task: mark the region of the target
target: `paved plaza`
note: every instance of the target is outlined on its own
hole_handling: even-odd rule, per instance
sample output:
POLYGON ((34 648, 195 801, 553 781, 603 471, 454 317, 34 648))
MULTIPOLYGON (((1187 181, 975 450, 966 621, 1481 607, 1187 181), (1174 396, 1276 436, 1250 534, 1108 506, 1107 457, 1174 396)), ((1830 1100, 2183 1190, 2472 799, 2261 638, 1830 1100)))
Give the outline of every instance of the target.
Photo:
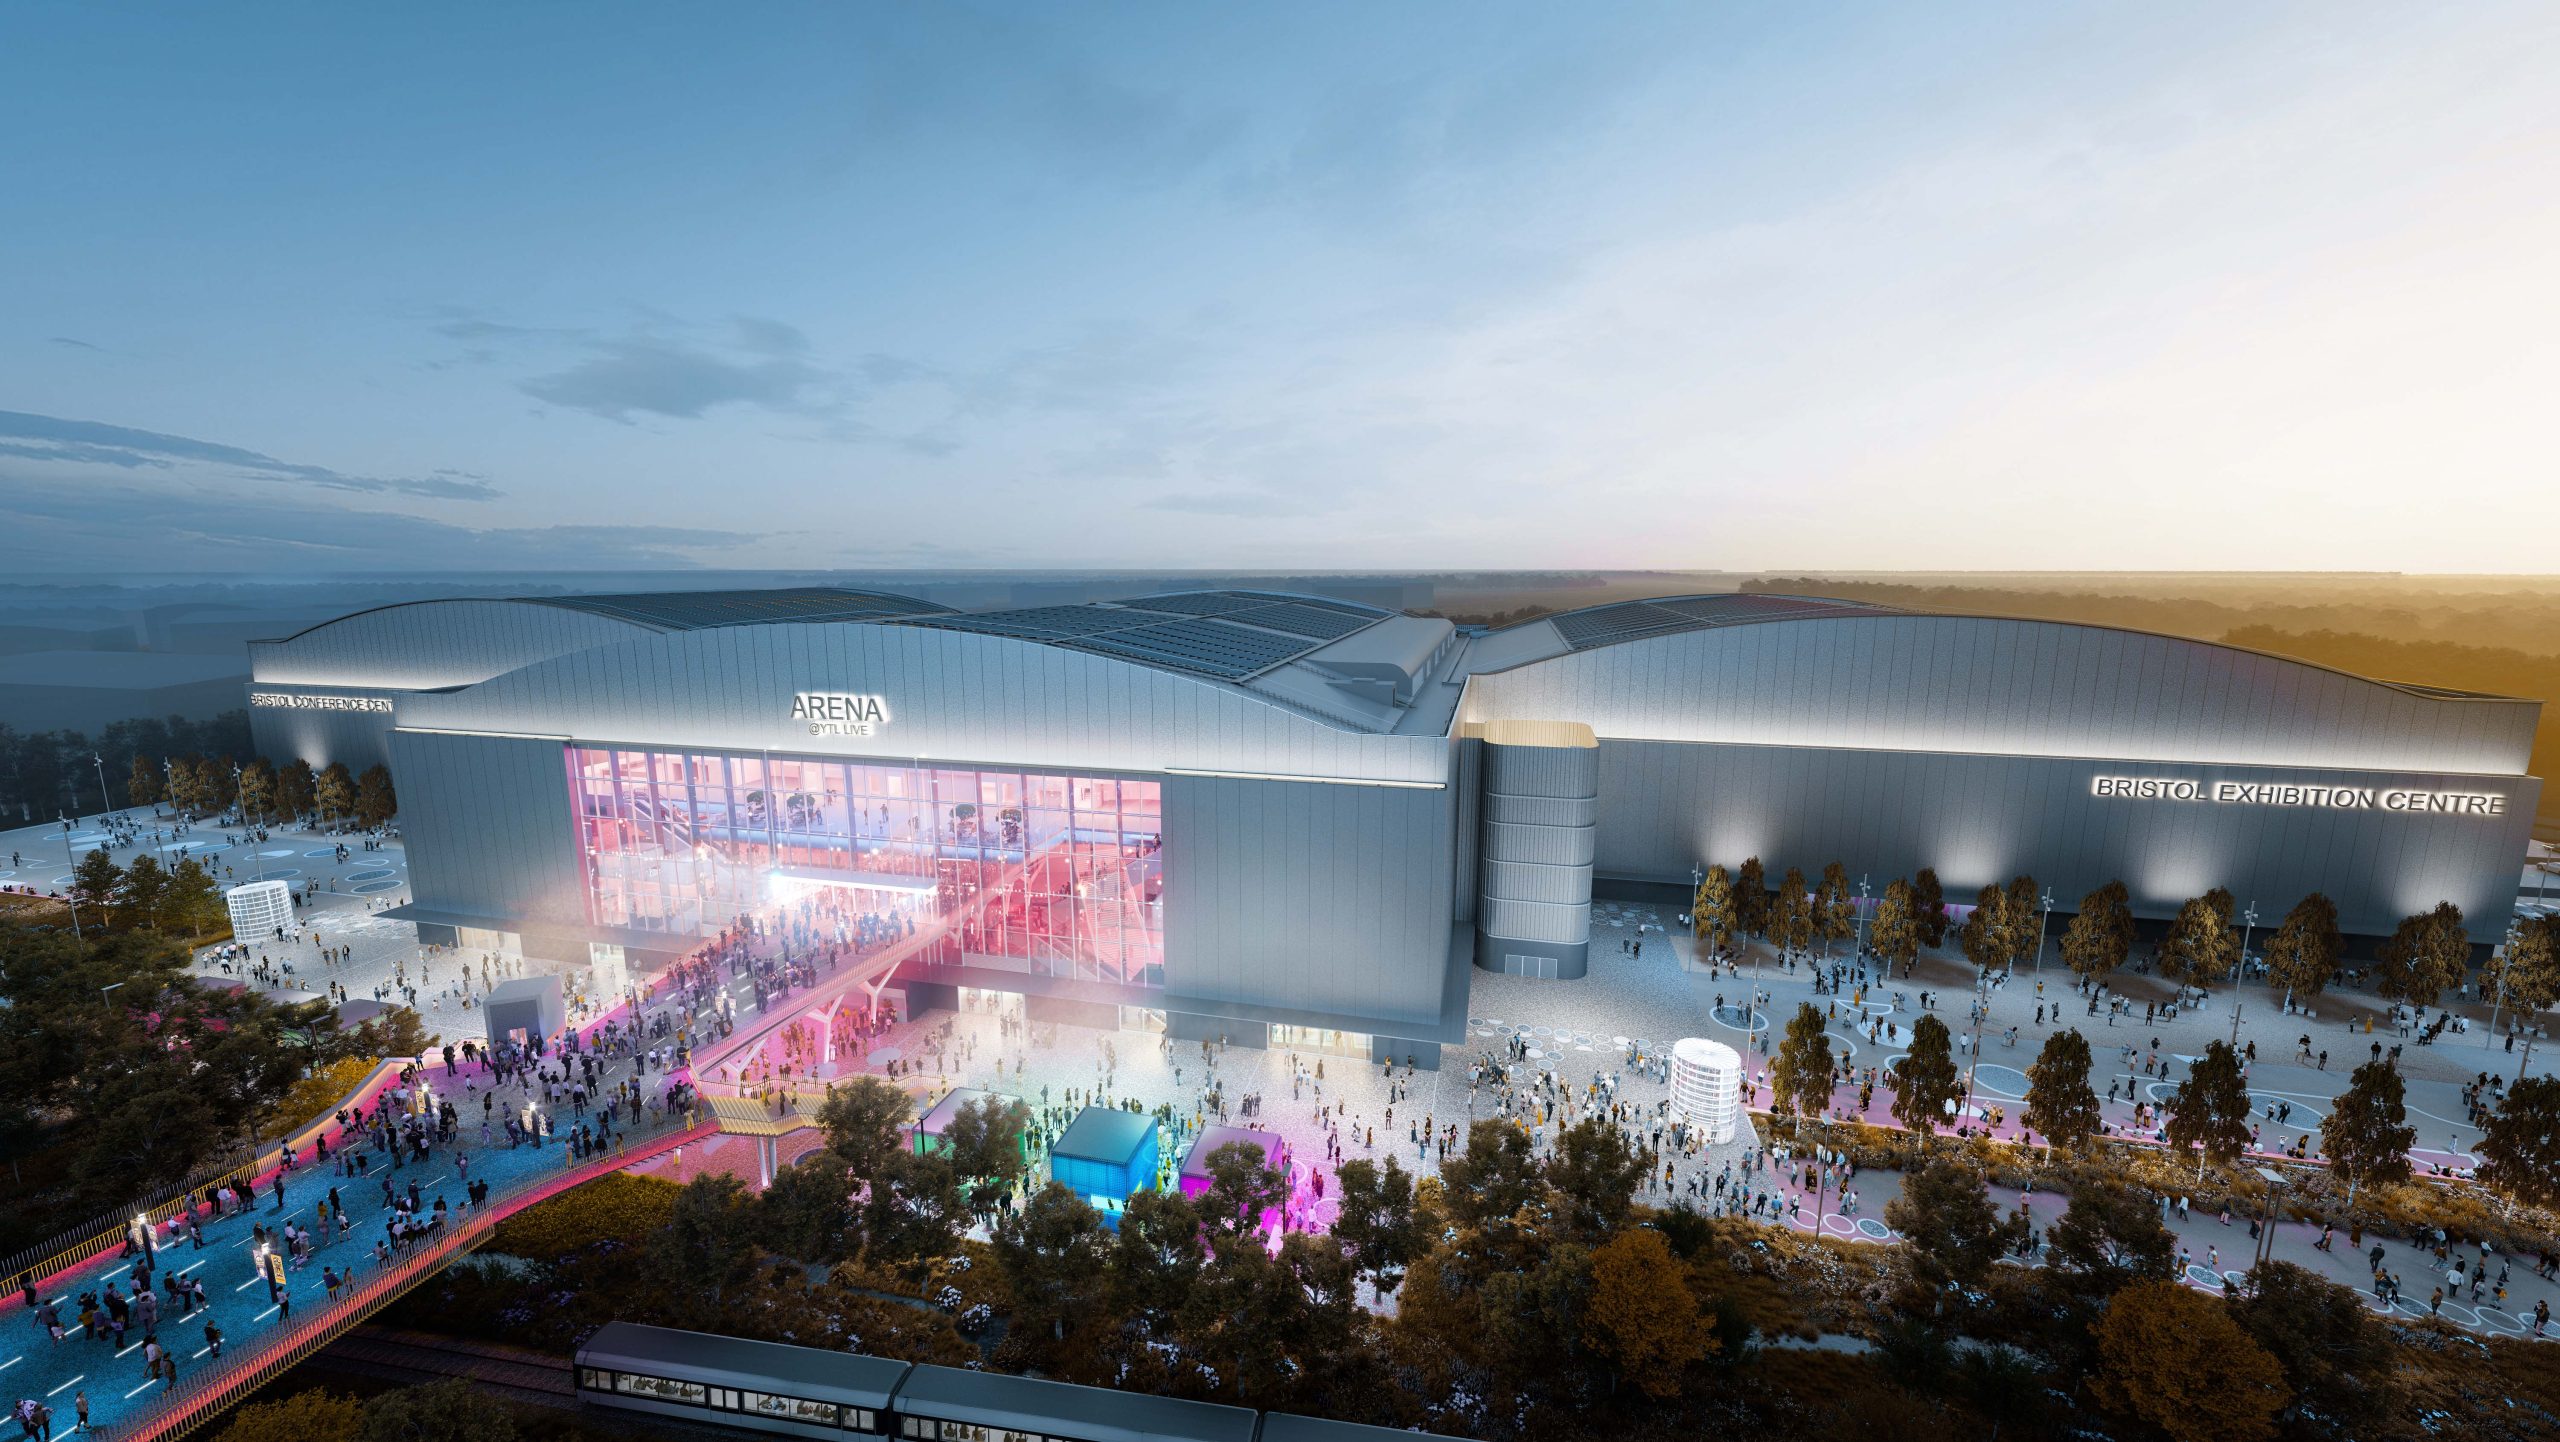
MULTIPOLYGON (((2460 1088, 2485 1072, 2513 1079, 2525 1055, 2487 1025, 2493 1004, 2475 997, 2447 998, 2470 1027, 2421 1044, 2371 992, 2345 986, 2289 1012, 2263 985, 2224 986, 2172 1016, 2168 983, 2128 970, 2109 979, 2130 1014, 2091 1008, 2048 940, 2044 961, 1984 990, 1953 946, 1923 957, 1910 977, 1852 976, 1849 995, 1816 992, 1810 963, 1788 967, 1757 942, 1725 966, 1702 963, 1671 906, 1596 902, 1590 975, 1568 983, 1473 972, 1467 1041, 1442 1048, 1438 1070, 1381 1069, 1363 1056, 1199 1046, 1139 1030, 1113 1031, 970 1012, 912 1017, 830 1071, 883 1073, 896 1060, 926 1096, 962 1084, 1061 1109, 1098 1099, 1257 1126, 1283 1137, 1303 1169, 1338 1139, 1342 1158, 1392 1156, 1415 1173, 1436 1173, 1438 1149, 1422 1137, 1496 1113, 1497 1088, 1469 1083, 1471 1065, 1523 1049, 1512 1083, 1546 1073, 1572 1099, 1603 1079, 1640 1128, 1668 1094, 1649 1065, 1685 1035, 1735 1044, 1755 1082, 1765 1082, 1769 1028, 1809 1001, 1831 1016, 1834 1048, 1858 1068, 1887 1065, 1904 1050, 1913 1020, 1931 1010, 1968 1046, 1979 1035, 1971 1123, 2014 1136, 2030 1065, 2045 1035, 2073 1026, 2091 1041, 2107 1122, 2130 1135, 2138 1101, 2163 1102, 2208 1041, 2237 1036, 2258 1050, 2248 1075, 2265 1153, 2311 1138, 2354 1066, 2397 1044, 2421 1169, 2467 1170, 2477 1160, 2460 1088), (2154 1054, 2170 1063, 2166 1079, 2136 1069, 2154 1054)), ((479 953, 424 955, 411 927, 376 914, 406 898, 405 858, 396 839, 373 851, 310 831, 279 832, 264 845, 227 844, 219 827, 180 838, 144 836, 143 846, 203 858, 227 884, 264 874, 319 887, 304 912, 304 938, 252 948, 273 964, 291 960, 299 985, 336 981, 361 998, 412 985, 428 1028, 453 1039, 480 1031, 462 1002, 460 963, 577 972, 554 964, 479 953), (321 946, 350 948, 347 961, 323 967, 321 946)), ((2190 1255, 2189 1281, 2207 1287, 2245 1269, 2252 1248, 2244 1224, 2198 1215, 2172 1226, 2190 1255)), ((2511 1259, 2507 1305, 2457 1295, 2444 1314, 2465 1325, 2518 1333, 2536 1300, 2560 1304, 2560 1289, 2533 1276, 2529 1259, 2511 1259)), ((70 875, 59 825, 0 834, 0 853, 22 853, 7 881, 51 891, 70 875)), ((1861 1174, 1854 1214, 1826 1194, 1818 1225, 1830 1236, 1883 1241, 1882 1211, 1900 1183, 1892 1174, 1861 1174)), ((2316 1228, 2281 1226, 2274 1251, 2369 1295, 2365 1257, 2315 1250, 2316 1228)), ((2420 1310, 2445 1269, 2429 1253, 2387 1242, 2384 1266, 2403 1279, 2402 1311, 2420 1310)), ((745 1043, 811 1003, 805 991, 757 1011, 749 982, 725 976, 745 1043)), ((1678 1190, 1733 1168, 1761 1141, 1747 1121, 1733 1143, 1676 1160, 1678 1190)), ((1752 1177, 1802 1229, 1817 1226, 1814 1198, 1766 1171, 1752 1177)), ((751 1148, 695 1149, 688 1171, 720 1158, 753 1176, 751 1148)), ((70 834, 75 853, 108 839, 92 818, 70 834)), ((2066 1199, 2040 1195, 2029 1206, 2049 1226, 2066 1199)), ((2549 1075, 2555 1055, 2537 1039, 2530 1070, 2549 1075)), ((1550 1149, 1559 1128, 1552 1113, 1536 1135, 1550 1149)), ((1869 1119, 1883 1121, 1889 1095, 1880 1088, 1869 1119)), ((814 1140, 805 1133, 784 1147, 788 1157, 814 1140)), ((1834 1100, 1854 1109, 1853 1087, 1834 1100)))

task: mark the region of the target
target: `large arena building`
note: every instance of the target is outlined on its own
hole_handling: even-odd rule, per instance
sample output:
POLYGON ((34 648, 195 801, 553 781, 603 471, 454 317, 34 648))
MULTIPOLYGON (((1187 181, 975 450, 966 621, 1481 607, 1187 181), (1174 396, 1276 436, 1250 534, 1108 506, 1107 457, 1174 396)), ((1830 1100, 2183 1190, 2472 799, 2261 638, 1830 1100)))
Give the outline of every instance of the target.
POLYGON ((1952 897, 2032 872, 2067 910, 2085 891, 2121 878, 2148 919, 2218 884, 2271 919, 2315 889, 2363 936, 2448 899, 2476 918, 2508 915, 2541 783, 2525 769, 2540 703, 2393 684, 2215 644, 2077 624, 1904 612, 1847 601, 1735 593, 1619 603, 1484 632, 1323 596, 1220 590, 975 614, 876 592, 805 590, 415 602, 367 611, 252 647, 251 716, 266 755, 391 766, 400 794, 413 897, 398 913, 431 941, 516 944, 533 956, 654 968, 746 911, 811 902, 918 939, 898 978, 910 1006, 1023 1008, 1034 1016, 1165 1025, 1173 1034, 1429 1058, 1463 1034, 1470 966, 1569 981, 1585 971, 1593 894, 1685 895, 1700 865, 1762 857, 1770 873, 1837 860, 1875 884, 1932 866, 1952 897))

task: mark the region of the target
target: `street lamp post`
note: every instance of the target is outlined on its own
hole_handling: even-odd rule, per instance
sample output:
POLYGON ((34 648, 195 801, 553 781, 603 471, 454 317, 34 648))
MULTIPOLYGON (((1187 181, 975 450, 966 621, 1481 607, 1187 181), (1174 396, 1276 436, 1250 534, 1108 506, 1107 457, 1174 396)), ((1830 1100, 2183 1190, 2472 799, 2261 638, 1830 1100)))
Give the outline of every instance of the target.
POLYGON ((1862 967, 1866 957, 1865 936, 1869 918, 1870 880, 1867 874, 1862 873, 1859 882, 1858 932, 1856 941, 1857 959, 1862 967))
POLYGON ((2257 909, 2253 900, 2248 905, 2244 914, 2244 938, 2239 967, 2242 979, 2246 979, 2246 970, 2250 957, 2250 949, 2257 913, 2257 909))
POLYGON ((2038 946, 2036 951, 2033 971, 2040 975, 2042 954, 2048 929, 2050 912, 2055 901, 2051 887, 2047 885, 2043 890, 2040 900, 2041 909, 2040 913, 2038 946))
MULTIPOLYGON (((251 846, 256 879, 263 881, 263 853, 262 844, 253 838, 251 846)), ((234 775, 234 796, 236 805, 241 795, 241 784, 243 769, 238 762, 234 762, 232 768, 234 775)), ((248 829, 245 808, 243 804, 242 809, 242 819, 244 830, 248 829)))
POLYGON ((2497 1037, 2497 1027, 2508 980, 2508 972, 2521 930, 2521 923, 2511 917, 2503 945, 2503 951, 2499 958, 2499 982, 2493 1006, 2491 1023, 2484 1038, 2484 1049, 2494 1049, 2497 1037))
POLYGON ((71 866, 75 872, 73 888, 66 890, 64 899, 69 910, 76 938, 82 935, 76 901, 77 861, 73 851, 72 840, 73 825, 68 817, 62 819, 67 865, 71 866))
POLYGON ((101 788, 102 806, 102 822, 106 813, 112 809, 107 783, 104 775, 102 754, 93 752, 93 764, 96 768, 101 788))

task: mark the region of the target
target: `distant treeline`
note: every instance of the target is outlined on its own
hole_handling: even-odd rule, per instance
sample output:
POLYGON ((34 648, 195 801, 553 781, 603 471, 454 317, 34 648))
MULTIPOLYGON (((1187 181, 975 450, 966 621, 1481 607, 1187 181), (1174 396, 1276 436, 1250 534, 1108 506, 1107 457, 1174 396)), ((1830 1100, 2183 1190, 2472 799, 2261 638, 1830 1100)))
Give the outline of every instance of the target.
POLYGON ((75 730, 28 733, 0 724, 0 822, 12 827, 65 814, 96 814, 101 804, 99 762, 102 758, 108 798, 115 807, 126 807, 135 756, 158 760, 185 755, 243 763, 254 758, 247 711, 241 708, 199 722, 179 717, 140 718, 112 723, 94 740, 75 730))
MULTIPOLYGON (((1744 591, 1833 596, 1930 611, 2011 615, 2106 625, 2216 640, 2241 627, 2265 627, 2291 633, 2350 633, 2392 641, 2500 648, 2560 657, 2560 594, 2546 588, 2472 591, 2446 590, 2376 599, 2377 583, 2342 577, 2333 589, 2303 582, 2287 588, 2284 601, 2240 593, 2245 578, 2235 578, 2231 594, 2168 596, 1790 577, 1746 580, 1744 591)), ((2210 592, 2211 581, 2199 579, 2198 592, 2210 592)))

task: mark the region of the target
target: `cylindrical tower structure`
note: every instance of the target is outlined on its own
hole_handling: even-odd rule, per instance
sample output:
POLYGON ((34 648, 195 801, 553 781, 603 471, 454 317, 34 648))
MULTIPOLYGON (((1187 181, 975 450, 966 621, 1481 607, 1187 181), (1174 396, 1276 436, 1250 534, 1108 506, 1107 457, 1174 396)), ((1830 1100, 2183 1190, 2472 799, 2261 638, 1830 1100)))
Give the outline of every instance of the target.
POLYGON ((1553 979, 1581 978, 1587 972, 1593 863, 1597 836, 1599 753, 1592 728, 1578 723, 1501 720, 1484 725, 1476 961, 1485 970, 1553 979))
POLYGON ((1740 1114, 1741 1057, 1732 1047, 1710 1039, 1684 1038, 1675 1044, 1672 1055, 1671 1093, 1675 1112, 1691 1125, 1703 1130, 1711 1144, 1730 1143, 1735 1137, 1740 1114))

